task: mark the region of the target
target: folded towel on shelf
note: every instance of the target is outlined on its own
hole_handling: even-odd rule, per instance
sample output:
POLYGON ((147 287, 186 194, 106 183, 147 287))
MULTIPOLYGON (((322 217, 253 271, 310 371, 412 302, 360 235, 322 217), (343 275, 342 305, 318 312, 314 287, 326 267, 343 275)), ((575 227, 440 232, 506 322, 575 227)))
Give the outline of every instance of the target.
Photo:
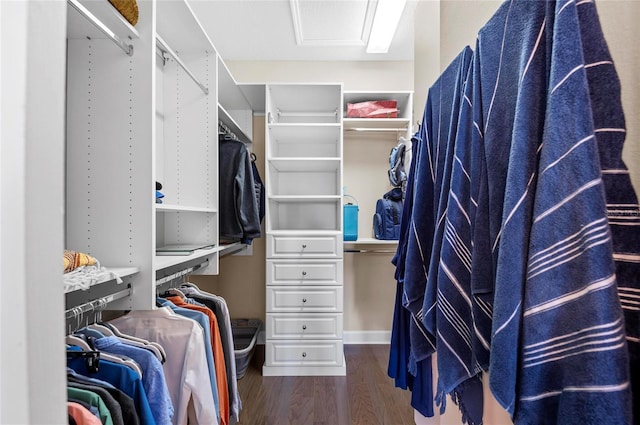
POLYGON ((64 272, 67 273, 79 267, 84 266, 91 266, 96 264, 97 260, 91 256, 85 253, 80 252, 71 250, 64 250, 63 259, 64 272))
POLYGON ((86 290, 97 283, 115 279, 118 284, 124 282, 119 276, 106 268, 101 266, 98 260, 88 254, 71 250, 65 250, 63 257, 64 270, 63 279, 65 293, 77 290, 86 290))

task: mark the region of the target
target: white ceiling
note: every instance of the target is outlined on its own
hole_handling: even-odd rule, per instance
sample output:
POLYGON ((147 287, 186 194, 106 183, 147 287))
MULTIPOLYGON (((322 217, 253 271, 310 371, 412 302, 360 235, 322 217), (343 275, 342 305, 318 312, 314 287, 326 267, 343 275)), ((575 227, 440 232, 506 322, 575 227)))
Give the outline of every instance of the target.
POLYGON ((366 54, 366 43, 376 0, 192 0, 190 4, 210 38, 225 61, 246 60, 284 60, 288 61, 325 60, 373 61, 382 60, 413 60, 413 35, 414 31, 413 14, 417 0, 408 1, 388 54, 366 54))

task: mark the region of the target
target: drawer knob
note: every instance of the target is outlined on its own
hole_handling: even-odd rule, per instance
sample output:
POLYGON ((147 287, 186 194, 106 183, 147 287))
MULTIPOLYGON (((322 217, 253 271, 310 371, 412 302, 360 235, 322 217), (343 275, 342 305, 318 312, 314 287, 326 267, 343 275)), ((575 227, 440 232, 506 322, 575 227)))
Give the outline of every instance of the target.
POLYGON ((304 297, 302 300, 303 303, 306 303, 307 301, 306 297, 305 299, 304 297))
POLYGON ((307 326, 306 325, 302 325, 302 329, 305 330, 307 329, 307 326))
POLYGON ((302 271, 302 275, 305 276, 307 275, 307 272, 306 271, 302 271))
POLYGON ((307 245, 306 244, 302 244, 302 247, 303 249, 307 247, 307 245))
POLYGON ((302 357, 306 357, 307 355, 306 351, 305 353, 304 351, 302 354, 302 357))

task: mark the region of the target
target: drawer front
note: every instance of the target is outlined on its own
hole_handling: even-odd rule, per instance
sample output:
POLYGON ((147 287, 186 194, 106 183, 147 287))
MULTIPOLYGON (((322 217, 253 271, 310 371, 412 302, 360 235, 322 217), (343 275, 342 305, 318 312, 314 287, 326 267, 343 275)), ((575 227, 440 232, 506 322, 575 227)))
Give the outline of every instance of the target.
POLYGON ((267 325, 266 327, 268 339, 341 339, 343 331, 343 317, 342 313, 332 314, 323 314, 267 314, 267 325))
POLYGON ((312 236, 291 236, 267 235, 267 258, 274 258, 282 257, 297 258, 312 257, 321 258, 342 258, 342 235, 312 236))
POLYGON ((298 286, 311 285, 342 285, 343 281, 343 269, 342 260, 326 261, 310 261, 294 260, 290 261, 282 260, 267 260, 267 285, 294 285, 298 286))
POLYGON ((303 342, 287 341, 267 341, 265 345, 265 358, 267 366, 290 366, 294 365, 317 366, 342 366, 343 362, 343 345, 341 341, 307 341, 303 342))
POLYGON ((343 287, 281 287, 271 286, 267 288, 267 312, 334 312, 338 313, 342 312, 343 304, 343 287))

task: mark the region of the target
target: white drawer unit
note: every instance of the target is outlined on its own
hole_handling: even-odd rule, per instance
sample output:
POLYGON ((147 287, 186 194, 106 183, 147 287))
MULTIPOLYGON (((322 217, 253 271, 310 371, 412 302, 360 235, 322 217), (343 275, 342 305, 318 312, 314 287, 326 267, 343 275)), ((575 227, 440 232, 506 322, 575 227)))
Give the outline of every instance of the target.
POLYGON ((343 345, 342 341, 334 340, 336 341, 306 341, 302 342, 294 341, 274 341, 266 343, 265 352, 266 361, 275 366, 340 366, 344 364, 343 345))
POLYGON ((265 218, 266 240, 266 351, 263 376, 345 376, 346 372, 343 350, 343 125, 343 98, 341 84, 266 84, 265 166, 266 204, 265 218))
POLYGON ((267 339, 341 339, 343 334, 343 313, 329 314, 298 314, 294 315, 286 314, 273 314, 267 313, 267 339))
POLYGON ((303 257, 314 258, 342 258, 343 247, 342 238, 342 234, 337 234, 322 236, 297 236, 274 235, 267 235, 267 258, 299 258, 303 257))
POLYGON ((272 286, 267 288, 267 312, 342 312, 343 304, 343 287, 294 287, 276 287, 272 286))
POLYGON ((294 285, 298 286, 319 285, 342 285, 343 281, 343 267, 342 260, 329 261, 319 260, 267 260, 267 285, 294 285))

